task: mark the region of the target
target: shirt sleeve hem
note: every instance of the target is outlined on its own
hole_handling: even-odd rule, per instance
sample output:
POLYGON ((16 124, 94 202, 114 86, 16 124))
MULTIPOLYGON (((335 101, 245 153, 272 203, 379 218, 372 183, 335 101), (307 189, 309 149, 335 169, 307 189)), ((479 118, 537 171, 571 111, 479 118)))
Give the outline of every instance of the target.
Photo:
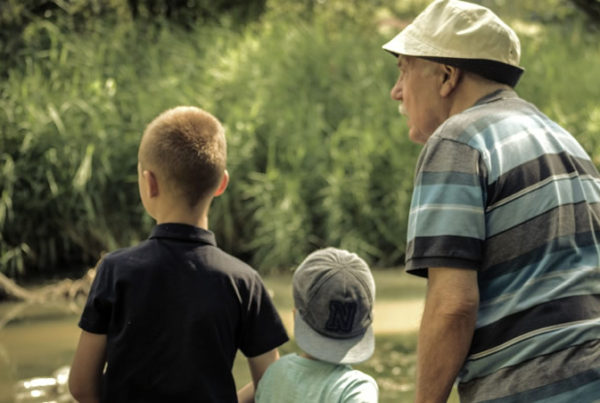
POLYGON ((427 277, 428 268, 433 267, 445 267, 463 269, 478 270, 479 266, 479 262, 471 260, 442 257, 435 257, 431 258, 424 258, 412 259, 406 262, 406 265, 405 269, 407 273, 422 277, 427 277))
POLYGON ((249 358, 255 357, 265 353, 279 347, 289 341, 289 336, 285 335, 280 336, 282 337, 274 338, 269 342, 258 348, 251 349, 245 350, 241 350, 244 355, 249 358))
POLYGON ((90 333, 99 334, 107 334, 107 329, 101 326, 94 325, 89 323, 89 322, 82 319, 81 321, 80 319, 78 326, 83 330, 90 333))

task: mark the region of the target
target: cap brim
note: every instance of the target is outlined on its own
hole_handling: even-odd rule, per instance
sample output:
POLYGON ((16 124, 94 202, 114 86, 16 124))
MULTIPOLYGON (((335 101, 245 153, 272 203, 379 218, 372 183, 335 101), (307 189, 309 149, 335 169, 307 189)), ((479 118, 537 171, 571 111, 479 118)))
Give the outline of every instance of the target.
POLYGON ((305 352, 318 359, 329 362, 339 364, 355 364, 365 361, 371 357, 374 351, 375 343, 374 334, 372 325, 368 327, 364 334, 357 337, 346 339, 341 338, 337 339, 326 337, 313 330, 301 317, 296 310, 294 321, 294 330, 296 343, 305 352))
POLYGON ((439 50, 431 47, 421 41, 415 39, 404 30, 382 46, 382 48, 395 56, 401 55, 410 56, 439 56, 439 50))

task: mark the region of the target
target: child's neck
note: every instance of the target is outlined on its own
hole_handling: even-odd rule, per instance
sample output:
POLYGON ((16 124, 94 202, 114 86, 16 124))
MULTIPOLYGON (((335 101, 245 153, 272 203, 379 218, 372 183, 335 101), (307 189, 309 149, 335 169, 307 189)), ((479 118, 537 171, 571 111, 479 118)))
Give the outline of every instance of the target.
POLYGON ((155 210, 152 215, 158 224, 169 223, 178 223, 192 225, 198 227, 203 228, 208 230, 208 208, 200 205, 190 208, 174 203, 166 203, 157 205, 155 210))
POLYGON ((194 218, 187 216, 168 215, 158 219, 157 217, 156 222, 158 224, 169 223, 173 223, 186 224, 202 228, 208 230, 208 217, 205 215, 198 218, 194 218))
POLYGON ((305 358, 312 360, 319 360, 305 352, 301 352, 299 355, 305 358))

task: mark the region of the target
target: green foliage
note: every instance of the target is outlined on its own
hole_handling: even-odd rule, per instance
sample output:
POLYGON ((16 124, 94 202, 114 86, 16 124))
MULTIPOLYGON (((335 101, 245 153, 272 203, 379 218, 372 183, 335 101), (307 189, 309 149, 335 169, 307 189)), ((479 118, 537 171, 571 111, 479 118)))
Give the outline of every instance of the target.
POLYGON ((538 108, 555 120, 572 133, 592 157, 597 166, 600 166, 600 114, 597 101, 600 97, 600 88, 594 67, 600 59, 600 48, 599 33, 587 30, 580 20, 548 27, 537 23, 523 24, 516 24, 521 28, 520 35, 523 49, 522 64, 526 69, 521 82, 517 88, 522 95, 536 104, 538 108))
POLYGON ((28 26, 24 36, 29 45, 20 70, 12 69, 2 87, 0 99, 0 126, 2 130, 0 145, 2 160, 9 163, 3 168, 11 174, 2 176, 3 211, 2 234, 3 270, 13 275, 26 267, 40 270, 75 264, 90 264, 98 258, 100 251, 113 248, 136 239, 141 216, 135 193, 121 190, 136 183, 134 152, 141 122, 133 121, 119 110, 116 79, 107 74, 103 63, 93 63, 106 52, 106 45, 88 49, 84 39, 68 38, 57 26, 45 21, 28 26), (6 258, 6 251, 15 251, 11 258, 6 258))
MULTIPOLYGON (((110 0, 106 1, 94 0, 4 0, 0 6, 0 59, 3 63, 0 67, 0 77, 4 76, 8 68, 19 68, 22 61, 23 53, 28 51, 31 45, 27 38, 27 30, 31 30, 31 24, 36 31, 39 24, 49 23, 48 29, 52 30, 52 26, 57 23, 69 29, 73 35, 83 30, 88 26, 92 26, 99 21, 116 23, 121 19, 129 17, 127 6, 124 0, 110 0)), ((51 34, 45 37, 40 36, 36 39, 42 41, 50 41, 51 34)), ((46 47, 50 46, 50 42, 45 42, 46 47)))
POLYGON ((266 4, 266 0, 154 0, 127 0, 131 13, 134 18, 141 18, 152 21, 158 17, 160 19, 166 19, 178 25, 191 28, 198 22, 218 21, 226 15, 237 23, 242 23, 255 20, 264 12, 266 4))
POLYGON ((230 241, 235 251, 235 244, 251 252, 254 264, 262 268, 284 267, 299 263, 309 250, 326 245, 336 245, 357 251, 370 260, 386 264, 397 262, 402 254, 405 222, 408 206, 408 188, 417 152, 408 142, 393 102, 387 102, 389 86, 394 81, 395 69, 393 58, 379 50, 383 40, 372 27, 368 29, 357 24, 332 24, 318 21, 297 23, 293 25, 267 21, 253 30, 249 30, 224 53, 212 72, 215 88, 216 112, 229 126, 230 168, 233 172, 231 194, 240 194, 243 204, 223 215, 239 215, 238 222, 244 222, 242 242, 230 241), (407 151, 399 154, 399 148, 407 151))
MULTIPOLYGON (((130 23, 134 19, 140 21, 140 28, 145 25, 160 25, 167 24, 190 29, 199 24, 225 24, 232 29, 241 29, 247 22, 257 20, 266 8, 266 0, 3 0, 0 6, 0 59, 7 66, 18 68, 22 50, 31 46, 26 37, 30 25, 37 25, 44 22, 57 25, 69 31, 71 35, 88 31, 99 25, 103 27, 110 25, 117 26, 130 23)), ((5 73, 6 68, 0 64, 0 74, 5 73)))
MULTIPOLYGON (((228 167, 232 180, 227 193, 215 200, 209 219, 221 246, 265 271, 294 266, 312 249, 328 245, 356 250, 373 265, 386 266, 402 263, 414 165, 420 148, 408 142, 405 124, 388 95, 397 73, 394 59, 380 47, 424 6, 420 0, 391 3, 334 0, 301 2, 282 0, 268 3, 260 20, 239 29, 230 29, 233 20, 184 27, 167 23, 148 24, 141 18, 92 19, 78 28, 71 18, 32 18, 19 37, 22 45, 13 56, 13 65, 0 65, 0 145, 0 270, 10 274, 58 271, 65 265, 93 264, 102 252, 131 244, 146 236, 153 222, 143 213, 137 196, 136 161, 138 140, 146 124, 164 109, 187 103, 208 109, 225 123, 229 147, 228 167)), ((505 13, 522 38, 525 75, 516 90, 574 133, 592 155, 599 155, 600 111, 596 103, 600 95, 594 68, 600 53, 598 37, 571 15, 559 24, 528 14, 505 13)))
POLYGON ((600 24, 600 0, 571 0, 573 4, 579 7, 582 11, 586 13, 592 22, 596 24, 600 24))
POLYGON ((508 0, 480 0, 475 1, 493 10, 503 18, 507 19, 514 18, 521 18, 532 22, 555 23, 562 23, 568 20, 572 20, 577 18, 577 11, 571 1, 567 0, 522 0, 518 1, 508 0))

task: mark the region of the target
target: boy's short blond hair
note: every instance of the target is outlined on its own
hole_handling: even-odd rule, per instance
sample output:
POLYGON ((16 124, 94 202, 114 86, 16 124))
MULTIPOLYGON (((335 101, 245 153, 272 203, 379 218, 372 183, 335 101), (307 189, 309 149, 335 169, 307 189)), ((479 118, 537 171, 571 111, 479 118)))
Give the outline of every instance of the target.
POLYGON ((199 108, 190 106, 180 106, 161 113, 145 129, 139 149, 138 158, 142 168, 154 170, 156 175, 162 178, 165 184, 185 198, 190 206, 194 206, 211 195, 218 187, 223 177, 226 166, 226 143, 223 126, 213 115, 199 108))

